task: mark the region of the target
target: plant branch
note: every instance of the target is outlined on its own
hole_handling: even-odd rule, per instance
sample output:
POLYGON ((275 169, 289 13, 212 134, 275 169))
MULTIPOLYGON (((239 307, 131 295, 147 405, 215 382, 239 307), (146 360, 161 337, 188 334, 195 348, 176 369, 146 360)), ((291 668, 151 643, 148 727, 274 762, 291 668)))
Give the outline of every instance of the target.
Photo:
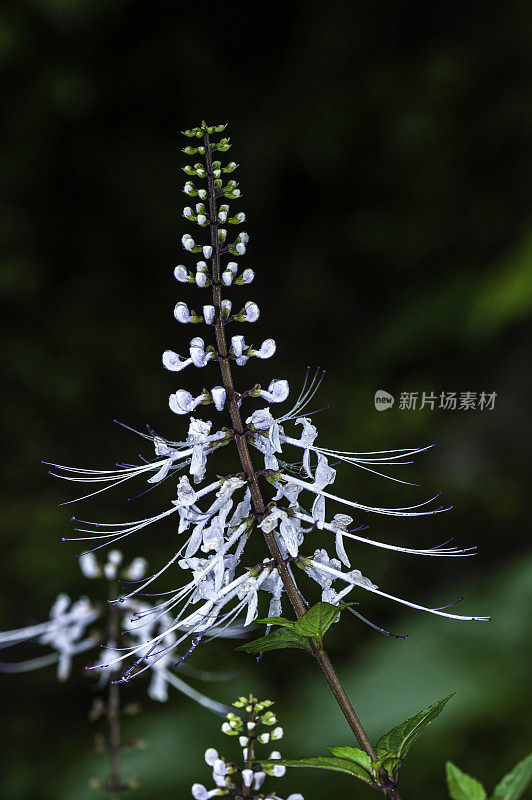
MULTIPOLYGON (((212 252, 212 279, 215 332, 222 378, 235 435, 235 440, 242 465, 248 482, 256 517, 259 521, 266 513, 266 507, 252 462, 233 382, 222 313, 220 250, 218 234, 217 208, 210 142, 206 124, 202 123, 208 186, 210 227, 212 252)), ((377 758, 375 751, 345 691, 333 665, 323 647, 318 645, 313 639, 308 639, 314 657, 320 668, 359 744, 373 761, 377 758)), ((287 593, 297 616, 302 617, 306 610, 298 589, 289 569, 282 556, 273 532, 263 532, 264 538, 277 567, 287 593)), ((385 772, 380 770, 381 786, 388 800, 400 800, 399 794, 385 772)))

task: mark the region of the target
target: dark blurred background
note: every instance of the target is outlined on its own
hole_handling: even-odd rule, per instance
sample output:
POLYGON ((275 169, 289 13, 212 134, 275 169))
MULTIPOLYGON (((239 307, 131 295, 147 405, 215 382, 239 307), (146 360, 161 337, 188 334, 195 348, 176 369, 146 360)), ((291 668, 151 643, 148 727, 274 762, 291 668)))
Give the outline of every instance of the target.
MULTIPOLYGON (((171 309, 179 298, 198 300, 197 291, 174 283, 171 268, 182 260, 184 162, 182 129, 201 123, 229 122, 243 199, 251 241, 246 260, 258 273, 254 286, 232 290, 233 301, 258 299, 263 314, 247 341, 273 336, 279 345, 277 358, 238 372, 238 383, 287 376, 295 393, 309 364, 327 368, 318 400, 320 443, 362 451, 436 443, 407 474, 423 489, 400 486, 343 466, 337 480, 338 492, 368 504, 409 505, 442 490, 451 513, 412 521, 373 517, 369 535, 402 545, 429 546, 453 535, 458 543, 481 545, 478 559, 428 560, 352 545, 352 562, 385 591, 437 606, 466 594, 462 613, 493 614, 490 625, 448 621, 360 595, 362 613, 410 639, 390 640, 347 617, 330 635, 330 652, 372 737, 454 690, 457 695, 410 756, 402 775, 402 797, 441 800, 446 757, 492 786, 530 748, 530 593, 532 561, 527 527, 532 285, 530 114, 532 19, 529 3, 401 2, 182 3, 115 0, 6 0, 0 13, 0 68, 3 80, 1 167, 2 297, 5 436, 0 623, 3 630, 45 618, 56 593, 95 591, 78 573, 75 544, 62 544, 73 508, 55 506, 76 494, 47 475, 41 459, 98 468, 136 457, 140 440, 113 424, 114 417, 179 440, 187 424, 167 411, 169 392, 213 380, 201 375, 164 373, 159 354, 168 347, 184 353, 190 331, 175 324, 171 309), (402 392, 497 392, 494 410, 400 410, 402 392), (376 412, 372 398, 379 388, 396 395, 394 408, 376 412)), ((3 770, 0 795, 7 800, 71 800, 103 796, 88 789, 89 777, 106 772, 105 758, 91 752, 93 731, 86 720, 92 688, 79 663, 67 685, 56 684, 54 669, 1 679, 3 770)), ((317 754, 328 744, 350 743, 350 732, 312 664, 294 650, 266 656, 259 664, 222 643, 198 652, 196 665, 239 669, 238 680, 198 687, 225 701, 249 690, 274 698, 286 732, 282 753, 292 757, 317 754)), ((219 720, 175 693, 165 707, 148 701, 128 730, 144 737, 148 749, 126 757, 127 773, 140 778, 139 800, 187 798, 193 780, 212 784, 201 754, 210 745, 236 757, 233 742, 218 732, 219 720)), ((167 505, 172 489, 167 486, 130 506, 127 492, 101 496, 73 510, 90 519, 131 519, 167 505)), ((282 780, 278 792, 302 791, 307 798, 370 796, 345 776, 297 770, 282 780)), ((172 524, 147 530, 126 546, 127 556, 147 555, 155 567, 173 550, 175 531, 172 524)), ((145 695, 145 683, 130 685, 127 696, 145 695)))

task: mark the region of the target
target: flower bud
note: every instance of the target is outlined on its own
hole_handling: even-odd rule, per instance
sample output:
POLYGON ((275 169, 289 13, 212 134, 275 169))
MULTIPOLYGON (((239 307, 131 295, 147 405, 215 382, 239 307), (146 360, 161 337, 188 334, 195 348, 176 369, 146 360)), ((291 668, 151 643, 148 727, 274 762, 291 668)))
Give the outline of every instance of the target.
POLYGON ((205 215, 203 214, 198 214, 197 219, 198 224, 201 226, 205 226, 207 223, 207 219, 205 215))
POLYGON ((206 199, 207 197, 207 191, 204 189, 199 189, 197 193, 200 198, 202 199, 206 199))
POLYGON ((258 738, 259 741, 264 744, 268 743, 270 739, 270 732, 266 732, 259 735, 258 738))
POLYGON ((109 562, 105 564, 103 569, 105 577, 109 580, 114 580, 116 576, 117 569, 115 564, 109 562))
POLYGON ((226 389, 220 386, 216 386, 211 391, 211 395, 213 402, 215 406, 218 411, 222 411, 225 403, 226 397, 226 389))
POLYGON ((254 778, 253 789, 256 790, 260 789, 266 777, 266 775, 263 771, 259 771, 254 774, 254 778))
POLYGON ((185 234, 182 238, 182 243, 185 249, 189 251, 192 251, 196 245, 194 240, 189 234, 185 234))
POLYGON ((218 758, 214 760, 213 767, 213 773, 217 775, 225 776, 227 770, 225 762, 222 759, 218 758))
POLYGON ((180 282, 188 282, 189 278, 188 271, 184 265, 177 265, 174 270, 174 277, 180 282))
POLYGON ((209 325, 213 323, 215 313, 215 309, 213 305, 204 305, 203 308, 203 314, 205 323, 209 325))
POLYGON ((213 250, 212 246, 208 245, 204 246, 203 245, 202 251, 205 258, 211 258, 213 251, 213 250))
POLYGON ((236 335, 231 337, 231 346, 234 354, 237 359, 241 357, 245 348, 247 349, 245 342, 244 336, 240 335, 236 335))
POLYGON ((244 785, 244 786, 249 787, 251 786, 253 781, 254 775, 253 770, 249 769, 245 769, 243 770, 242 771, 242 778, 244 785))
POLYGON ((229 317, 231 313, 232 305, 231 301, 227 299, 221 301, 222 316, 225 318, 229 317))
POLYGON ((272 740, 282 739, 284 732, 282 727, 276 727, 272 732, 271 736, 272 740))
POLYGON ((206 286, 207 282, 207 275, 203 272, 197 272, 195 278, 196 283, 199 288, 203 288, 206 286))
POLYGON ((238 254, 241 255, 245 254, 246 250, 246 247, 244 243, 240 242, 236 244, 236 248, 235 248, 238 254))
POLYGON ((187 323, 191 321, 191 316, 190 312, 186 303, 182 301, 179 301, 174 308, 174 316, 177 321, 181 323, 187 323))
POLYGON ((187 219, 191 217, 193 213, 192 208, 190 207, 185 207, 183 210, 183 217, 184 215, 187 219))
POLYGON ((79 561, 80 568, 84 576, 88 578, 95 578, 101 576, 102 571, 93 552, 88 552, 80 556, 79 561))
POLYGON ((251 301, 247 301, 244 308, 237 317, 237 321, 243 321, 251 323, 257 321, 259 317, 260 313, 259 307, 255 302, 251 301))
POLYGON ((222 279, 223 283, 227 286, 231 285, 233 281, 233 273, 229 270, 225 270, 222 274, 222 279))
POLYGON ((272 775, 275 777, 283 777, 286 771, 286 767, 282 765, 275 765, 272 770, 272 775))
POLYGON ((147 565, 147 560, 141 557, 135 557, 127 569, 125 575, 128 580, 136 581, 142 579, 146 573, 147 565))
POLYGON ((239 739, 239 743, 241 747, 246 747, 248 744, 249 740, 247 736, 240 736, 239 739))
POLYGON ((208 748, 205 752, 204 758, 207 765, 212 767, 216 761, 219 757, 217 750, 213 748, 208 748))
POLYGON ((254 280, 255 274, 253 270, 249 268, 246 268, 241 275, 238 280, 239 283, 244 284, 249 284, 254 280))

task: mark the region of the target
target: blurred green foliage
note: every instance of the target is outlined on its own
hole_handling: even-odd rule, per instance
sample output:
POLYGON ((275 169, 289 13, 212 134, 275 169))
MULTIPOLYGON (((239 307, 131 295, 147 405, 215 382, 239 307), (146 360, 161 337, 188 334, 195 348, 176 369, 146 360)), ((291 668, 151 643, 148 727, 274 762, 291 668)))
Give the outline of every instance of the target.
MULTIPOLYGON (((412 634, 406 642, 384 639, 347 617, 329 635, 335 661, 372 736, 452 690, 458 694, 413 753, 402 777, 405 798, 444 798, 444 761, 450 758, 490 787, 525 754, 530 704, 527 679, 530 661, 530 563, 527 514, 532 348, 531 317, 530 98, 532 17, 524 0, 505 3, 322 3, 182 5, 165 0, 6 0, 0 13, 0 69, 3 91, 0 155, 4 393, 3 553, 0 622, 3 629, 43 617, 60 589, 78 595, 86 590, 73 557, 80 549, 62 542, 70 514, 54 506, 74 494, 48 477, 40 459, 98 467, 135 457, 140 442, 111 423, 116 418, 179 438, 184 423, 168 414, 165 397, 178 386, 159 365, 162 349, 182 350, 186 331, 177 328, 170 312, 184 288, 174 284, 171 267, 181 259, 183 161, 179 131, 202 120, 229 121, 251 239, 248 262, 258 272, 252 294, 263 310, 252 341, 273 335, 279 346, 274 367, 251 364, 237 377, 252 381, 272 368, 297 388, 309 363, 329 370, 320 395, 320 442, 362 450, 438 442, 408 474, 423 490, 401 487, 342 467, 338 490, 369 503, 409 505, 442 488, 454 511, 428 521, 372 520, 370 535, 401 544, 436 543, 449 537, 480 545, 479 559, 422 561, 353 546, 353 563, 386 591, 424 602, 437 590, 437 602, 467 593, 464 609, 495 616, 491 625, 473 625, 423 617, 363 596, 363 611, 387 628, 412 634), (497 391, 494 412, 375 411, 373 393, 380 388, 390 391, 497 391)), ((0 795, 10 800, 88 798, 87 780, 105 766, 90 750, 92 732, 85 723, 91 684, 82 674, 62 687, 47 673, 2 678, 2 752, 6 757, 0 795)), ((249 689, 277 699, 287 733, 283 753, 295 757, 321 751, 342 729, 343 721, 304 654, 292 652, 267 655, 259 664, 225 645, 197 654, 202 665, 216 661, 243 671, 238 682, 207 688, 225 700, 249 689)), ((141 779, 138 799, 187 797, 192 780, 208 779, 201 753, 220 742, 209 714, 178 697, 162 709, 151 704, 131 725, 148 741, 149 749, 130 758, 130 770, 141 779)), ((342 778, 298 772, 285 777, 287 791, 302 790, 308 800, 349 791, 342 778)), ((172 547, 174 529, 161 527, 129 545, 128 554, 144 553, 157 565, 172 547)), ((125 519, 136 510, 120 492, 83 506, 87 517, 125 519)), ((138 502, 144 508, 159 508, 162 491, 138 502)), ((200 385, 205 376, 187 375, 183 386, 200 385)))

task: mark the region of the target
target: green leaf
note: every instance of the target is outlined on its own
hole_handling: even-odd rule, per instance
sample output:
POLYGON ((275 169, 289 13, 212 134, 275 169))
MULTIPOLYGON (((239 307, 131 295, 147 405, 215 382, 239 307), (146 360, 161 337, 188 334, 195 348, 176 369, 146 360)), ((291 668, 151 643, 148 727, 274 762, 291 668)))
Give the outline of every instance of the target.
POLYGON ((284 626, 293 629, 295 625, 295 622, 283 617, 268 617, 266 618, 258 619, 254 622, 265 624, 284 626))
POLYGON ((289 630, 279 629, 272 632, 266 636, 260 638, 246 643, 236 648, 237 651, 242 651, 252 654, 256 654, 273 650, 289 648, 296 649, 300 649, 308 651, 310 649, 306 639, 289 630))
POLYGON ((275 760, 275 763, 281 765, 288 767, 311 767, 341 772, 352 775, 368 784, 374 788, 379 787, 369 773, 352 760, 333 757, 321 757, 306 758, 295 760, 275 760))
POLYGON ((446 773, 448 790, 452 800, 486 800, 487 795, 485 789, 479 781, 463 772, 455 765, 449 761, 446 764, 446 773))
POLYGON ((405 758, 410 748, 414 742, 426 727, 437 717, 454 693, 436 703, 420 712, 413 717, 408 719, 382 736, 377 743, 376 750, 379 756, 388 753, 390 757, 394 757, 401 761, 405 758))
POLYGON ((356 747, 346 746, 332 747, 328 746, 327 748, 333 756, 337 757, 343 760, 349 760, 363 768, 368 774, 372 775, 372 762, 370 756, 364 751, 356 747))
POLYGON ((335 605, 325 602, 318 602, 313 606, 301 617, 295 623, 294 628, 295 632, 302 636, 321 640, 326 632, 331 626, 340 612, 346 607, 353 603, 335 605))
POLYGON ((528 785, 532 777, 532 753, 515 766, 512 771, 505 776, 496 787, 492 796, 491 800, 517 800, 522 796, 528 785))

